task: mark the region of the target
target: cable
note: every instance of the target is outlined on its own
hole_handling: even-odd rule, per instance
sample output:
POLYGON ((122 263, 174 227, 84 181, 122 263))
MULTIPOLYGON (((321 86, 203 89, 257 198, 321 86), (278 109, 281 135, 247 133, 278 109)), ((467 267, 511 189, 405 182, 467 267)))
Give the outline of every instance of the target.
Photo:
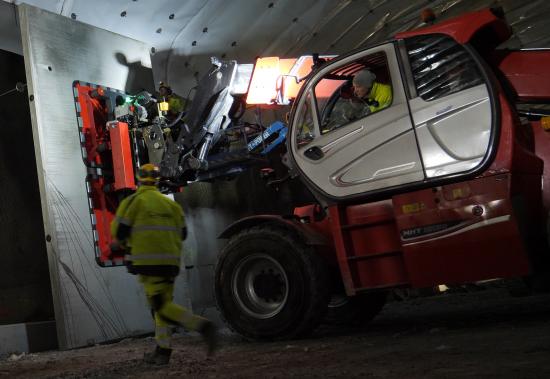
POLYGON ((2 97, 9 94, 13 92, 23 92, 25 89, 27 85, 26 84, 21 82, 17 82, 15 88, 9 90, 1 94, 0 93, 0 97, 2 97))
MULTIPOLYGON (((118 337, 129 330, 116 303, 105 285, 102 275, 93 268, 91 270, 104 293, 106 299, 113 309, 116 321, 109 316, 103 308, 89 292, 86 288, 87 284, 82 283, 74 273, 70 267, 63 262, 57 257, 66 274, 73 283, 82 300, 91 313, 101 331, 102 335, 107 338, 106 333, 111 334, 118 337)), ((78 237, 74 238, 72 236, 84 235, 93 248, 93 243, 88 235, 89 230, 85 228, 77 214, 68 201, 54 184, 50 182, 53 192, 57 199, 60 206, 57 211, 62 227, 66 230, 65 237, 70 244, 80 252, 77 256, 81 267, 85 283, 87 282, 84 268, 82 264, 81 256, 86 254, 86 250, 78 237), (80 234, 75 225, 80 227, 80 234)), ((90 266, 90 261, 86 259, 86 263, 90 266)), ((72 253, 70 259, 73 266, 72 259, 72 253)))

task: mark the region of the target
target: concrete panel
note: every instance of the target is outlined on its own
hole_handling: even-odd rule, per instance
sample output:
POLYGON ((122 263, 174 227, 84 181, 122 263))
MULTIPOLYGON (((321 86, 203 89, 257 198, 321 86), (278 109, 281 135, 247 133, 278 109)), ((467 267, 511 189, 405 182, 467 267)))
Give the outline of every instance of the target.
POLYGON ((54 321, 42 321, 44 322, 25 323, 21 323, 6 325, 0 325, 0 357, 5 355, 37 352, 56 349, 58 345, 57 344, 56 330, 54 321))
POLYGON ((0 325, 0 355, 15 353, 28 352, 29 349, 25 324, 12 324, 10 325, 0 325))
POLYGON ((124 267, 101 268, 95 264, 90 219, 85 184, 86 170, 82 160, 72 87, 73 81, 78 80, 131 91, 153 87, 148 45, 73 20, 26 5, 21 5, 19 9, 23 47, 25 59, 38 174, 46 239, 58 337, 60 348, 70 348, 152 331, 153 325, 145 299, 135 277, 127 274, 124 267))

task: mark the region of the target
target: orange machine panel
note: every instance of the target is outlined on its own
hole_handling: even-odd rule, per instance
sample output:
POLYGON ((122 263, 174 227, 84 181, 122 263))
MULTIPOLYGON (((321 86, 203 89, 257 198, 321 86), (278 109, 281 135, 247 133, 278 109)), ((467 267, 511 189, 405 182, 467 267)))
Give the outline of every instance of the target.
POLYGON ((115 190, 128 189, 136 189, 133 167, 131 147, 128 128, 127 124, 123 122, 110 122, 108 125, 113 161, 114 187, 115 190))

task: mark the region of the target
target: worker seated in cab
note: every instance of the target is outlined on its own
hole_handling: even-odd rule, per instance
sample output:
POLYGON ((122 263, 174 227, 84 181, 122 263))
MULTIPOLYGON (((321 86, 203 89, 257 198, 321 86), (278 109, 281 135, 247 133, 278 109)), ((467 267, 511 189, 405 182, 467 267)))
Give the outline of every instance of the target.
POLYGON ((322 132, 326 132, 364 117, 372 113, 377 112, 391 105, 392 101, 392 90, 391 85, 381 83, 376 81, 376 75, 367 69, 363 69, 356 74, 353 78, 353 95, 345 97, 343 96, 336 102, 330 116, 330 120, 322 132))
POLYGON ((392 103, 392 90, 390 85, 376 82, 376 75, 367 69, 364 69, 356 74, 353 79, 354 94, 356 99, 364 104, 366 109, 367 107, 372 114, 387 107, 392 103))

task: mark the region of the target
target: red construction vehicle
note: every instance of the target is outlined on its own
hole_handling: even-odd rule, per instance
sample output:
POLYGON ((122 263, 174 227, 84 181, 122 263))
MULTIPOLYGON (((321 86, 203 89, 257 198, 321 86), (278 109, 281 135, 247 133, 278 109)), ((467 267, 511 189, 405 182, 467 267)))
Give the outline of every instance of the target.
POLYGON ((398 288, 419 288, 478 281, 493 278, 520 277, 548 272, 548 250, 545 230, 549 193, 542 180, 549 144, 539 121, 530 121, 521 116, 541 116, 539 111, 518 111, 518 103, 548 103, 550 99, 550 75, 544 62, 550 62, 550 50, 502 51, 494 48, 509 38, 511 31, 498 10, 483 10, 421 29, 398 34, 393 41, 338 57, 316 70, 302 87, 290 116, 287 146, 290 165, 317 198, 318 203, 296 209, 292 218, 267 215, 245 218, 230 226, 221 236, 230 239, 219 258, 215 278, 216 299, 224 319, 236 332, 253 339, 294 337, 308 333, 319 324, 328 308, 331 316, 353 322, 369 321, 383 307, 386 291, 398 288), (348 96, 348 83, 355 74, 365 68, 376 74, 377 81, 392 85, 393 104, 363 118, 334 124, 330 116, 340 98, 348 96))
MULTIPOLYGON (((287 127, 276 127, 286 140, 285 162, 291 176, 300 178, 316 199, 314 203, 296 208, 293 215, 255 215, 231 224, 219 237, 229 239, 219 257, 215 272, 215 297, 222 316, 233 330, 251 339, 293 338, 310 332, 328 315, 355 323, 371 320, 383 306, 389 289, 420 288, 498 278, 544 275, 550 266, 546 226, 550 199, 545 164, 550 155, 543 126, 550 126, 545 112, 529 105, 550 103, 549 50, 499 50, 495 48, 510 37, 510 29, 499 10, 484 10, 395 36, 394 40, 334 58, 309 57, 315 69, 305 77, 297 74, 296 61, 263 60, 248 74, 246 90, 237 90, 232 80, 247 67, 214 61, 213 75, 205 77, 186 116, 170 121, 161 118, 141 126, 141 116, 111 125, 108 154, 95 162, 115 161, 131 152, 134 166, 153 156, 154 149, 162 149, 161 167, 168 190, 190 180, 208 179, 221 172, 236 173, 254 158, 255 140, 271 137, 265 130, 246 146, 245 153, 222 164, 208 158, 239 113, 240 101, 293 104, 287 127), (391 89, 391 102, 382 106, 373 100, 360 118, 346 117, 344 108, 358 106, 353 94, 353 79, 362 70, 370 70, 379 85, 391 89), (140 145, 149 158, 141 158, 140 145), (130 129, 130 139, 120 137, 130 129)), ((90 158, 106 133, 92 132, 101 138, 82 137, 93 179, 90 187, 92 223, 107 225, 120 192, 132 189, 127 163, 119 164, 109 179, 92 167, 90 158), (117 183, 111 193, 101 190, 110 181, 117 183)), ((83 121, 83 132, 102 128, 109 113, 108 98, 121 107, 116 94, 103 95, 103 106, 90 107, 95 86, 76 83, 78 110, 88 107, 97 118, 83 121)), ((97 261, 108 266, 108 231, 97 231, 97 261)))

